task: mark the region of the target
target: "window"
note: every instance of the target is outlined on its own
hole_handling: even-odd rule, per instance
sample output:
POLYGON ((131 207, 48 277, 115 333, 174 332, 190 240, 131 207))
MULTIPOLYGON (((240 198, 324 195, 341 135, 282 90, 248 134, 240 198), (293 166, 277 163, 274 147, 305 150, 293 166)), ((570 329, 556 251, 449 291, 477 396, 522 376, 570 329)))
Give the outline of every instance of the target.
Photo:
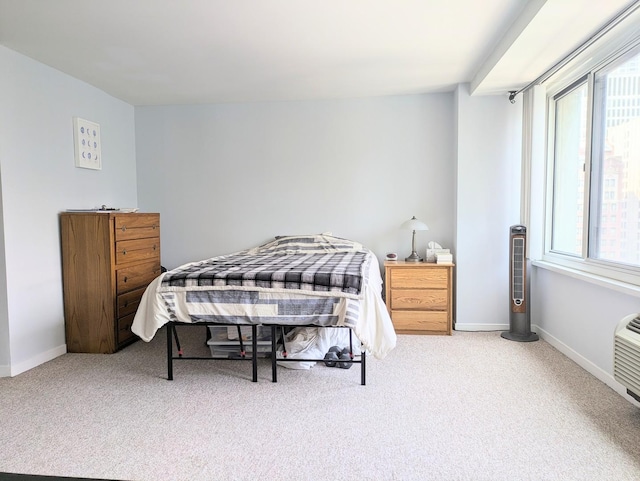
POLYGON ((577 256, 581 255, 584 220, 584 211, 583 207, 585 180, 584 172, 587 132, 587 100, 588 86, 585 78, 554 96, 555 138, 553 180, 552 243, 551 247, 553 251, 577 256))
POLYGON ((605 272, 608 276, 628 280, 630 275, 634 283, 640 284, 640 224, 621 222, 613 212, 622 211, 621 219, 640 216, 640 111, 633 106, 640 104, 640 47, 636 47, 624 54, 612 59, 570 84, 549 95, 549 127, 550 147, 549 154, 550 196, 548 225, 550 229, 546 251, 556 259, 590 272, 605 272), (627 239, 639 239, 631 243, 627 239))

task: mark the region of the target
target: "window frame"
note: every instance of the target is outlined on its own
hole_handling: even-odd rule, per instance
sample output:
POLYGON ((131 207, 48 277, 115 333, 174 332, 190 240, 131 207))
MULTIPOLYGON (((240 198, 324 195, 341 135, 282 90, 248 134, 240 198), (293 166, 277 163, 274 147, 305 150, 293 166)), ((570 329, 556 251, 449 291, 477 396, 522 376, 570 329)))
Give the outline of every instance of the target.
POLYGON ((595 203, 603 201, 593 201, 599 188, 599 172, 594 172, 593 144, 594 138, 604 133, 595 134, 593 129, 595 112, 594 105, 595 94, 594 90, 596 76, 603 71, 614 69, 628 59, 640 54, 640 38, 625 47, 606 56, 596 65, 588 65, 581 71, 562 78, 553 79, 546 88, 546 133, 547 137, 546 158, 544 225, 545 232, 544 239, 543 261, 590 275, 606 278, 640 287, 640 267, 591 257, 589 242, 595 242, 595 237, 591 240, 594 230, 592 222, 597 212, 593 212, 595 203), (568 93, 581 86, 587 83, 587 126, 585 150, 582 243, 580 255, 552 250, 555 158, 556 102, 568 93))

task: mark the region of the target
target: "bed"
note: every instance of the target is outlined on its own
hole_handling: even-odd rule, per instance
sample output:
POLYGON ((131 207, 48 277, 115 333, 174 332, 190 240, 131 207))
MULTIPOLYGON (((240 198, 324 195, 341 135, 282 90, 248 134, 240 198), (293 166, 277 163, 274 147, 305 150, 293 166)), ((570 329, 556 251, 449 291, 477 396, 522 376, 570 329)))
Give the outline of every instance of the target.
MULTIPOLYGON (((327 234, 313 235, 282 236, 258 247, 183 265, 160 275, 146 288, 132 325, 132 331, 148 343, 162 326, 167 325, 167 352, 168 378, 173 379, 173 359, 193 359, 182 355, 176 328, 180 325, 235 326, 251 326, 253 378, 256 382, 256 326, 267 326, 272 332, 272 378, 276 381, 276 365, 299 357, 287 355, 286 348, 277 352, 277 339, 285 340, 285 329, 300 328, 310 329, 335 328, 345 329, 357 339, 356 346, 361 347, 359 357, 351 350, 351 362, 361 364, 363 385, 366 353, 382 360, 396 345, 396 335, 381 294, 382 282, 378 261, 375 255, 359 243, 327 234), (172 336, 180 355, 174 358, 172 336)), ((315 336, 321 341, 332 342, 327 336, 315 336)), ((320 342, 315 352, 328 348, 320 342)), ((308 361, 317 362, 323 358, 315 358, 308 361)))

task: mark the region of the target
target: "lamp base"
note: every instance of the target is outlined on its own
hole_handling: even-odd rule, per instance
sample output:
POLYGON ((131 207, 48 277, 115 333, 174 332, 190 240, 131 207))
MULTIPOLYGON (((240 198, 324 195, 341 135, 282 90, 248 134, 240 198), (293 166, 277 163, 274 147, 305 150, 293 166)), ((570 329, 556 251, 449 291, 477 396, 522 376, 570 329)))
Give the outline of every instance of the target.
POLYGON ((405 261, 410 262, 419 262, 423 261, 423 258, 422 258, 418 255, 416 251, 412 251, 411 255, 410 256, 405 258, 405 261))

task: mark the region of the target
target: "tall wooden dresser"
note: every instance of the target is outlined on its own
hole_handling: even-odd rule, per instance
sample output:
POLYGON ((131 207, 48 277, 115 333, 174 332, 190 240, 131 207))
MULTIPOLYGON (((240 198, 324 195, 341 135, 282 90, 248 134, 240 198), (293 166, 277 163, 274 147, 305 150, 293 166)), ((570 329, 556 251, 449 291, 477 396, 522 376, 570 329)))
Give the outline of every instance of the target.
POLYGON ((158 213, 71 212, 60 215, 66 341, 68 352, 101 353, 112 353, 137 339, 130 329, 136 311, 143 293, 148 284, 161 273, 160 256, 160 218, 158 213))
POLYGON ((386 304, 396 331, 402 334, 452 334, 452 277, 454 264, 440 264, 421 262, 385 261, 385 290, 386 304))

